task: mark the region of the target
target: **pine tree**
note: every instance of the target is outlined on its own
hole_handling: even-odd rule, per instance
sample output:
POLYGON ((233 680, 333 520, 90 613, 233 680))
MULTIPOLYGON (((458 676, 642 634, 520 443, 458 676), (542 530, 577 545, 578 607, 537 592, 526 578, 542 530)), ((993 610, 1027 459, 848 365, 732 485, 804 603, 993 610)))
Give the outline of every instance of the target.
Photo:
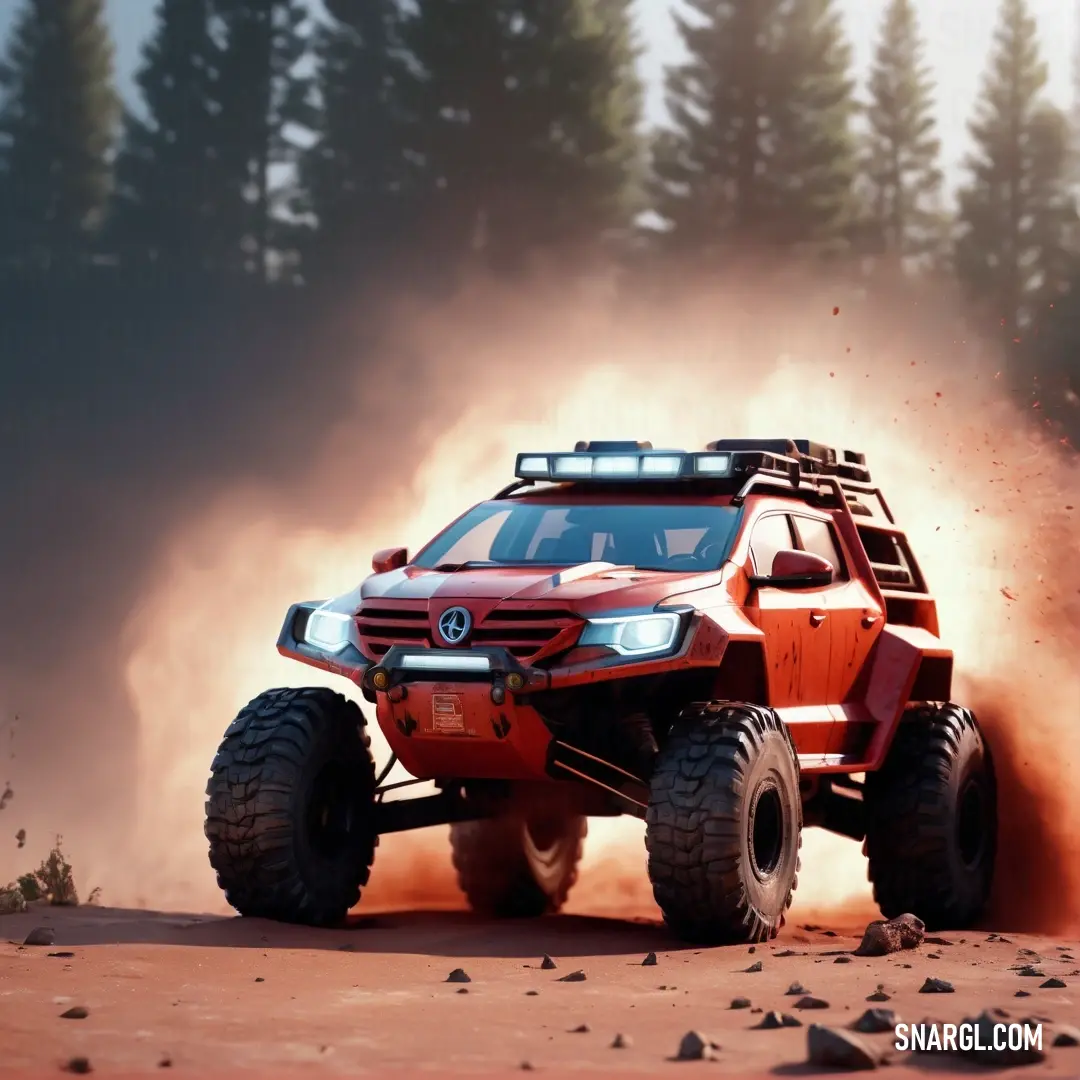
POLYGON ((678 25, 688 58, 667 73, 667 101, 672 125, 658 136, 654 151, 657 211, 668 222, 667 243, 670 249, 718 254, 750 247, 795 247, 806 244, 827 244, 844 236, 850 215, 855 152, 850 126, 854 105, 850 50, 832 0, 688 0, 694 16, 678 16, 678 25))
POLYGON ((232 238, 224 220, 223 168, 219 150, 217 86, 221 59, 219 47, 212 34, 210 0, 158 0, 156 30, 146 46, 136 79, 143 100, 126 114, 124 138, 117 163, 117 188, 113 219, 113 239, 125 264, 138 269, 152 264, 173 276, 188 276, 223 267, 228 262, 232 238))
POLYGON ((437 241, 452 259, 469 250, 490 266, 514 266, 536 251, 553 252, 599 248, 613 232, 627 232, 631 223, 640 152, 636 131, 641 93, 634 64, 636 55, 627 0, 417 0, 416 13, 404 26, 406 44, 424 72, 408 102, 416 121, 414 151, 425 164, 437 241))
POLYGON ((331 19, 317 27, 313 38, 316 61, 315 87, 318 101, 314 143, 300 160, 300 191, 291 209, 314 226, 301 249, 305 277, 348 277, 370 264, 384 259, 407 234, 416 199, 418 161, 407 157, 402 83, 415 78, 402 58, 399 36, 400 9, 395 0, 333 0, 327 5, 331 19))
POLYGON ((240 267, 265 279, 272 267, 274 241, 284 239, 278 211, 291 187, 288 171, 281 179, 282 166, 294 166, 300 154, 295 132, 310 123, 309 80, 297 73, 309 49, 306 33, 311 14, 301 0, 211 0, 221 31, 220 78, 216 95, 220 109, 217 139, 220 149, 227 204, 226 220, 235 222, 237 233, 235 256, 240 267))
POLYGON ((1029 323, 1039 300, 1053 296, 1067 273, 1065 240, 1077 214, 1068 190, 1068 126, 1064 115, 1043 99, 1048 70, 1040 55, 1036 26, 1024 0, 1003 0, 990 64, 971 130, 977 147, 966 163, 971 178, 959 194, 959 229, 955 255, 957 271, 974 296, 990 306, 1010 335, 1029 323))
POLYGON ((75 267, 89 256, 109 195, 111 176, 110 159, 119 104, 113 84, 113 49, 105 21, 104 0, 27 0, 14 25, 4 64, 0 68, 0 259, 16 266, 75 267))
POLYGON ((939 166, 940 142, 935 133, 933 81, 923 58, 923 45, 912 0, 892 0, 885 14, 869 80, 868 131, 861 171, 868 205, 868 225, 875 250, 899 260, 939 255, 945 229, 939 201, 943 174, 939 166))

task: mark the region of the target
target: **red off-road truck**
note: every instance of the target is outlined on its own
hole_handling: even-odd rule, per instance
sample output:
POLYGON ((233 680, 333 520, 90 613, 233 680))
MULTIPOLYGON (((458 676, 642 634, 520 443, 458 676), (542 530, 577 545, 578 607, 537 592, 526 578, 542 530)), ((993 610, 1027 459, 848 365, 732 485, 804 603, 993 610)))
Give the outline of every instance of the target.
POLYGON ((950 702, 954 657, 940 639, 935 600, 862 455, 803 440, 719 440, 696 452, 659 450, 644 442, 579 443, 571 453, 520 453, 513 485, 463 514, 411 558, 400 547, 375 554, 372 575, 346 596, 292 606, 277 641, 280 653, 353 681, 373 710, 393 754, 377 775, 363 713, 354 701, 324 688, 267 690, 247 705, 229 727, 211 768, 206 807, 210 860, 231 905, 243 914, 317 925, 337 924, 358 901, 381 834, 450 823, 453 861, 471 906, 492 915, 535 916, 558 909, 575 879, 588 816, 630 814, 645 820, 648 875, 668 925, 684 940, 703 943, 758 941, 777 934, 796 888, 802 827, 814 824, 864 842, 874 894, 885 917, 913 911, 932 928, 968 926, 985 907, 993 873, 998 822, 991 753, 970 710, 950 702), (401 799, 405 786, 434 780, 434 794, 401 799), (397 761, 416 779, 396 784, 384 782, 397 761))

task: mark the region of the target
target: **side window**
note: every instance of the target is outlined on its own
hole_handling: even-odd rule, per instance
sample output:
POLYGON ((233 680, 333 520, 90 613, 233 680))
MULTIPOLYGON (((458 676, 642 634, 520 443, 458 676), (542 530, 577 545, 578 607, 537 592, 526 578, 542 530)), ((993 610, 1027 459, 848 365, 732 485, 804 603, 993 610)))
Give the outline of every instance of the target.
POLYGON ((847 572, 832 525, 827 522, 796 515, 794 519, 796 529, 803 549, 829 561, 834 568, 834 580, 839 581, 848 580, 847 572))
POLYGON ((755 523, 751 537, 750 549, 756 574, 766 576, 770 574, 775 556, 779 551, 793 549, 795 545, 788 516, 784 514, 773 514, 760 519, 755 523))

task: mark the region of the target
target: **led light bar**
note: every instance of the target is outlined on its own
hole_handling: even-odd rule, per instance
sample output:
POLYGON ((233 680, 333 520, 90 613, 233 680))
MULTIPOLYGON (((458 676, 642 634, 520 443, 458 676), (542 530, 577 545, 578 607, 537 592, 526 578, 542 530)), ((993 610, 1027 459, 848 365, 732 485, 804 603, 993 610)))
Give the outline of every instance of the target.
POLYGON ((616 452, 583 452, 543 454, 530 453, 518 455, 515 474, 521 480, 581 481, 652 481, 724 477, 729 475, 732 467, 732 454, 728 453, 643 450, 631 451, 621 448, 616 452))
POLYGON ((422 653, 410 653, 401 657, 400 666, 408 670, 433 671, 481 672, 491 670, 490 658, 486 655, 463 652, 454 652, 442 650, 427 650, 422 653))

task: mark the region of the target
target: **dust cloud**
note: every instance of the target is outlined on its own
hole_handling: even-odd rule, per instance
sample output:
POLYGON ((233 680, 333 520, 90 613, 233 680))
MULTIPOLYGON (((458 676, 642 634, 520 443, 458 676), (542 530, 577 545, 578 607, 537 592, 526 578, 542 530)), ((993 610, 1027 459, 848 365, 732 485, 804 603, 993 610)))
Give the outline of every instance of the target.
MULTIPOLYGON (((955 649, 962 681, 955 697, 978 706, 990 731, 1003 788, 1000 917, 1013 929, 1061 930, 1080 921, 1080 806, 1068 791, 1080 765, 1080 568, 1074 560, 1080 469, 1038 425, 1006 401, 993 350, 973 338, 950 312, 903 294, 889 304, 791 282, 760 284, 742 280, 625 301, 606 290, 538 286, 521 291, 480 283, 437 309, 399 313, 396 348, 437 361, 468 398, 464 407, 425 382, 384 396, 389 426, 424 431, 429 450, 408 484, 399 483, 384 465, 393 448, 372 446, 352 424, 337 425, 302 450, 311 457, 302 504, 327 508, 298 515, 292 493, 267 482, 228 492, 172 531, 147 590, 125 629, 122 661, 128 691, 140 724, 140 786, 132 852, 123 859, 95 854, 91 871, 110 903, 222 911, 202 835, 202 794, 210 760, 225 726, 243 703, 270 685, 347 684, 278 657, 273 643, 288 604, 343 593, 368 573, 372 550, 401 543, 415 550, 462 510, 504 485, 518 451, 567 448, 580 438, 649 438, 654 445, 699 448, 715 437, 799 436, 865 452, 939 599, 943 636, 955 649), (342 484, 341 460, 351 461, 352 488, 342 484)), ((593 821, 581 880, 571 899, 571 911, 656 917, 645 874, 640 822, 593 821)), ((366 903, 426 906, 459 905, 443 829, 383 839, 366 903)), ((808 829, 794 919, 874 914, 859 844, 808 829)))

